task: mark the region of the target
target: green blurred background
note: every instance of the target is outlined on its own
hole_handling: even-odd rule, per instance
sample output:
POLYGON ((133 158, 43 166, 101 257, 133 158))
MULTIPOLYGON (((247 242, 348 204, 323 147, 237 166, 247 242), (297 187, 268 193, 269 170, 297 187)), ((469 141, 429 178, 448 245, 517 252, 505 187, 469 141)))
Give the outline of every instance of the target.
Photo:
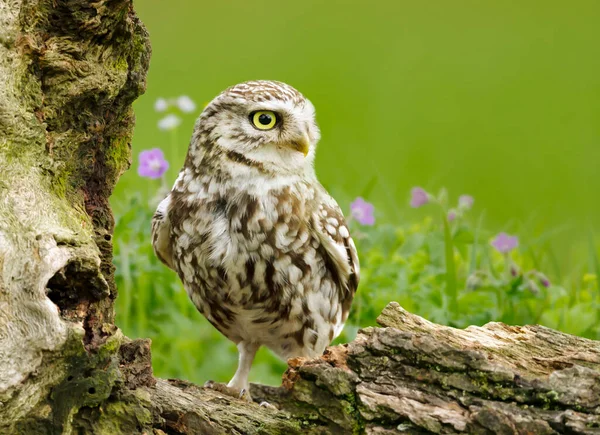
MULTIPOLYGON (((378 181, 369 198, 377 204, 382 219, 397 220, 406 218, 407 190, 415 184, 434 189, 444 186, 456 194, 470 193, 493 224, 534 219, 539 227, 566 228, 556 238, 560 260, 565 265, 573 255, 571 247, 588 235, 588 224, 600 222, 600 9, 599 1, 434 1, 428 2, 388 1, 306 1, 299 2, 245 1, 138 0, 134 5, 150 33, 153 50, 146 94, 135 104, 137 123, 133 145, 134 158, 143 148, 162 147, 171 161, 170 184, 182 163, 195 117, 185 118, 178 149, 169 151, 171 139, 155 127, 159 116, 152 108, 156 98, 187 94, 202 106, 227 86, 250 79, 275 79, 292 84, 314 102, 322 132, 316 170, 324 185, 352 196, 361 193, 375 176, 378 181)), ((144 185, 133 170, 123 176, 115 196, 144 185)))
MULTIPOLYGON (((293 85, 314 102, 322 134, 316 162, 318 176, 344 206, 361 193, 376 205, 378 222, 403 223, 416 217, 407 205, 409 189, 416 184, 435 191, 445 186, 455 197, 463 193, 473 194, 478 212, 485 212, 485 225, 498 229, 519 230, 521 238, 547 233, 557 273, 574 270, 581 273, 589 260, 588 239, 600 226, 600 176, 600 4, 597 0, 551 1, 328 1, 306 0, 301 2, 249 1, 136 0, 135 7, 150 33, 153 50, 146 94, 135 103, 137 122, 133 143, 133 165, 118 184, 113 200, 117 217, 127 214, 127 197, 139 192, 141 204, 159 185, 136 175, 137 155, 143 149, 162 147, 171 165, 166 184, 171 185, 184 159, 194 120, 204 104, 229 85, 252 79, 276 79, 293 85), (162 117, 153 107, 157 97, 175 97, 188 94, 198 105, 198 112, 187 116, 176 133, 158 131, 156 123, 162 117)), ((168 274, 164 284, 177 286, 175 274, 168 274)), ((143 325, 135 331, 143 336, 143 325)))

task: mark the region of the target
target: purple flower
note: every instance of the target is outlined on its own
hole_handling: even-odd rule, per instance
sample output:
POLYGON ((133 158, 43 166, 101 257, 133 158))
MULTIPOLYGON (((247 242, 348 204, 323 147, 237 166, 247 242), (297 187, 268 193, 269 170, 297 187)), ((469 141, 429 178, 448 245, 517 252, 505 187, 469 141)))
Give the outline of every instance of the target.
POLYGON ((551 282, 549 280, 546 275, 540 272, 537 272, 537 275, 542 285, 547 288, 551 286, 551 282))
POLYGON ((473 197, 469 195, 461 195, 459 198, 458 203, 459 207, 466 209, 470 209, 473 205, 474 201, 473 197))
POLYGON ((450 210, 448 213, 447 218, 449 222, 450 222, 454 221, 457 217, 457 214, 455 210, 450 210))
POLYGON ((503 232, 499 233, 491 243, 491 244, 498 252, 503 253, 507 253, 514 249, 518 246, 519 242, 517 237, 509 235, 503 232))
POLYGON ((365 225, 374 225, 375 221, 374 212, 374 207, 372 203, 366 202, 362 197, 358 197, 355 201, 351 203, 350 208, 352 217, 356 219, 360 224, 365 225))
POLYGON ((161 178, 168 168, 170 164, 165 160, 163 152, 161 149, 155 148, 154 149, 141 151, 139 155, 139 160, 138 173, 140 176, 155 179, 161 178))
POLYGON ((426 205, 429 201, 429 195, 423 188, 419 187, 414 187, 411 191, 411 198, 410 203, 411 207, 416 208, 426 205))

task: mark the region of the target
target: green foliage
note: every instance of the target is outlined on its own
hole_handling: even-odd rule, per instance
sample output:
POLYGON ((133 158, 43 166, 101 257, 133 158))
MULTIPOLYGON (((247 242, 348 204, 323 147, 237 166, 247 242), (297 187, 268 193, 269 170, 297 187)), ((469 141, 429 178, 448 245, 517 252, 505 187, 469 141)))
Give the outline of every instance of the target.
MULTIPOLYGON (((172 183, 183 162, 195 117, 206 103, 226 87, 249 79, 272 78, 294 85, 315 104, 322 131, 316 163, 319 178, 347 212, 350 201, 359 194, 376 204, 378 222, 370 228, 351 223, 360 254, 362 279, 347 327, 338 341, 351 340, 359 327, 371 325, 388 301, 398 300, 405 308, 435 322, 463 327, 495 320, 514 324, 541 323, 564 331, 599 339, 600 305, 596 276, 600 276, 597 246, 592 236, 579 229, 586 216, 597 216, 600 204, 593 201, 600 179, 595 174, 593 162, 598 160, 597 130, 590 119, 597 119, 600 100, 589 97, 600 87, 597 57, 587 55, 597 44, 598 3, 588 2, 572 9, 557 1, 525 7, 516 3, 437 3, 435 8, 423 8, 418 2, 383 2, 376 8, 359 1, 282 3, 275 8, 256 7, 253 2, 214 2, 211 4, 174 0, 167 9, 156 2, 141 0, 136 7, 153 38, 152 67, 148 76, 148 93, 137 102, 133 163, 142 149, 162 147, 170 166, 163 186, 172 183), (448 186, 453 191, 466 190, 476 197, 481 216, 463 216, 447 225, 440 218, 440 209, 406 210, 402 205, 411 184, 425 183, 448 186), (489 241, 502 224, 522 237, 520 249, 507 258, 490 247, 489 241), (198 112, 180 113, 173 108, 158 114, 152 106, 157 98, 189 94, 198 104, 198 112), (181 129, 157 131, 156 122, 168 113, 182 115, 181 129), (278 36, 261 45, 261 35, 254 35, 247 23, 270 22, 269 33, 278 36), (536 271, 545 272, 553 285, 544 288, 536 271), (223 35, 204 43, 197 38, 199 25, 203 35, 223 35), (307 26, 289 26, 290 17, 307 26)), ((116 303, 117 322, 129 337, 152 337, 155 374, 162 377, 182 377, 200 383, 211 379, 226 382, 236 369, 236 349, 193 308, 176 275, 155 259, 150 246, 150 220, 161 183, 139 178, 133 169, 127 172, 116 187, 113 205, 118 222, 115 233, 115 261, 120 295, 116 303)), ((251 373, 252 381, 278 383, 284 365, 266 350, 261 351, 251 373)))
MULTIPOLYGON (((568 288, 555 283, 545 288, 540 272, 551 268, 552 254, 542 246, 530 245, 522 241, 522 247, 508 255, 499 254, 488 244, 493 234, 481 227, 482 217, 474 225, 466 214, 451 222, 442 223, 434 204, 423 210, 423 215, 434 211, 436 218, 426 215, 416 223, 394 225, 386 224, 364 227, 351 219, 350 225, 357 244, 361 263, 361 282, 346 328, 337 342, 352 340, 359 328, 376 324, 375 320, 388 301, 397 301, 405 308, 434 322, 462 328, 494 321, 516 324, 538 323, 570 333, 600 340, 600 296, 596 274, 586 274, 570 281, 568 288), (450 264, 454 271, 448 271, 445 264, 450 264)), ((150 201, 139 192, 116 204, 115 258, 119 295, 116 303, 117 323, 129 337, 151 337, 155 374, 162 377, 178 377, 201 383, 209 379, 226 382, 233 374, 237 363, 235 346, 217 332, 194 308, 176 275, 162 264, 154 255, 150 243, 150 222, 156 199, 150 201)), ((252 381, 278 384, 285 365, 264 349, 259 354, 251 374, 252 381)))
MULTIPOLYGON (((476 197, 479 210, 485 210, 487 227, 499 229, 513 219, 522 223, 536 213, 535 224, 546 229, 568 226, 568 230, 552 236, 553 253, 565 271, 582 266, 587 258, 587 230, 587 218, 600 230, 600 178, 597 174, 600 157, 600 58, 596 55, 600 42, 600 1, 579 0, 572 4, 563 0, 503 1, 438 1, 432 2, 381 0, 374 4, 363 0, 279 2, 169 0, 168 7, 160 0, 135 0, 135 8, 150 32, 153 51, 147 91, 135 104, 136 124, 133 148, 136 154, 144 148, 161 147, 171 164, 169 184, 182 164, 197 112, 184 119, 178 134, 179 147, 172 146, 170 133, 157 132, 154 100, 187 94, 198 103, 198 109, 228 86, 250 79, 276 79, 291 84, 313 101, 322 133, 315 167, 323 185, 343 187, 347 195, 357 196, 373 176, 379 178, 375 190, 363 196, 378 206, 380 220, 413 221, 417 213, 403 209, 407 191, 413 184, 429 188, 443 185, 456 194, 467 192, 476 197)), ((143 187, 134 171, 127 171, 115 191, 118 199, 133 188, 143 187)))
POLYGON ((404 228, 386 225, 362 231, 358 244, 360 252, 362 273, 361 284, 350 320, 351 324, 365 326, 371 323, 388 301, 396 300, 405 308, 434 322, 463 328, 472 325, 480 325, 492 321, 499 321, 511 324, 527 324, 538 323, 570 333, 596 339, 600 339, 600 297, 595 274, 586 274, 579 284, 569 289, 557 284, 543 285, 543 279, 536 268, 548 263, 543 254, 536 257, 519 252, 513 252, 511 256, 505 256, 495 251, 488 243, 491 233, 470 227, 467 221, 452 222, 450 226, 457 287, 457 312, 450 310, 453 294, 449 291, 446 267, 444 228, 427 216, 423 221, 404 228))

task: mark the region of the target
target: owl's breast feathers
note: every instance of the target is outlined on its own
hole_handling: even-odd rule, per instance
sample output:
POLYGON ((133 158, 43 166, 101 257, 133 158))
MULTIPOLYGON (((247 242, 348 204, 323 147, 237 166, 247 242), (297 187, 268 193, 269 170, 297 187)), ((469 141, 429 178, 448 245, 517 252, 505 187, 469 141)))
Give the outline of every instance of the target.
POLYGON ((177 271, 196 306, 219 330, 234 341, 248 335, 279 334, 265 344, 284 357, 303 354, 297 350, 311 346, 311 354, 318 355, 341 330, 359 281, 359 265, 356 251, 340 208, 319 183, 303 180, 266 189, 259 193, 250 186, 217 183, 208 177, 189 184, 180 183, 160 205, 153 220, 153 246, 159 258, 166 264, 177 271))

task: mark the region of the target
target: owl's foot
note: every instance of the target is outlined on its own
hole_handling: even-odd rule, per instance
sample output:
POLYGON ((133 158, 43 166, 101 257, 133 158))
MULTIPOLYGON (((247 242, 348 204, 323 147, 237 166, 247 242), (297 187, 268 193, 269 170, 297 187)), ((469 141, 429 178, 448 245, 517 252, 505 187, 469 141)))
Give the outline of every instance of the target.
POLYGON ((211 389, 236 398, 248 402, 252 402, 252 397, 247 389, 243 388, 241 390, 233 387, 230 387, 224 383, 220 383, 209 380, 204 384, 203 388, 211 389))
POLYGON ((280 410, 276 406, 269 403, 270 402, 263 401, 258 405, 261 407, 262 407, 273 410, 280 410))

